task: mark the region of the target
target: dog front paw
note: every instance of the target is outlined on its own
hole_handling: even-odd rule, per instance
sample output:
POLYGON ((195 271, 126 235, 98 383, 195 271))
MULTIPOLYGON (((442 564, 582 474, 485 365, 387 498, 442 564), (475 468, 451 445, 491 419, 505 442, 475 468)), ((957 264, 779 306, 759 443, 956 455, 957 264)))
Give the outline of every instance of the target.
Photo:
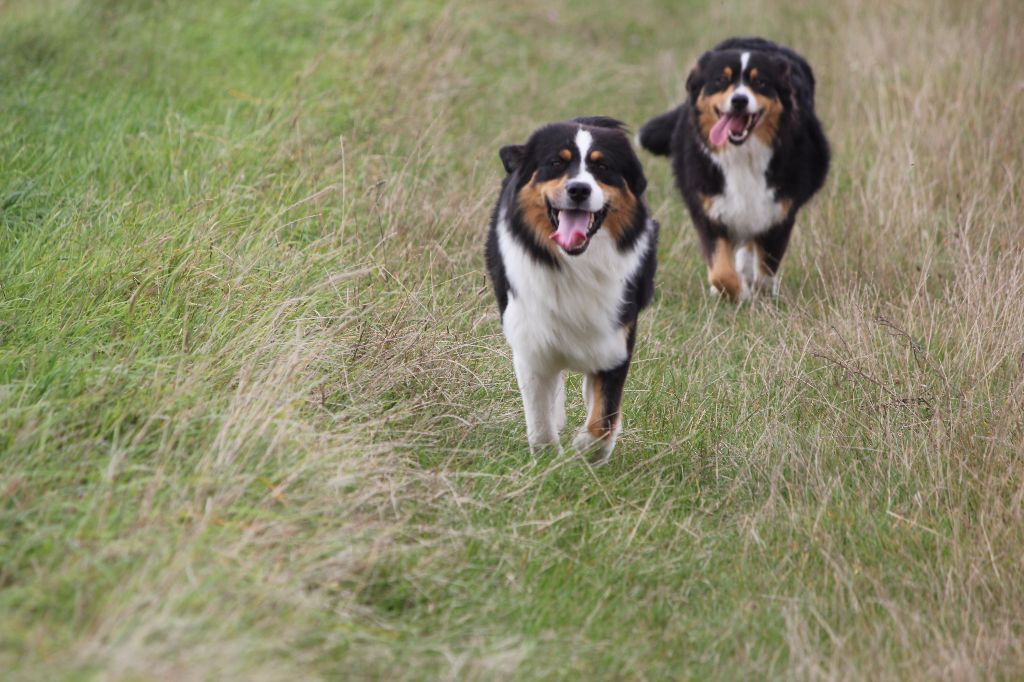
POLYGON ((551 449, 556 451, 559 456, 564 454, 562 446, 557 434, 553 435, 547 435, 543 437, 533 436, 528 436, 528 441, 531 453, 537 455, 547 449, 551 449))
POLYGON ((598 465, 603 464, 609 460, 614 447, 617 434, 609 433, 601 437, 595 437, 584 427, 575 437, 573 441, 573 447, 580 456, 586 457, 591 464, 598 465))

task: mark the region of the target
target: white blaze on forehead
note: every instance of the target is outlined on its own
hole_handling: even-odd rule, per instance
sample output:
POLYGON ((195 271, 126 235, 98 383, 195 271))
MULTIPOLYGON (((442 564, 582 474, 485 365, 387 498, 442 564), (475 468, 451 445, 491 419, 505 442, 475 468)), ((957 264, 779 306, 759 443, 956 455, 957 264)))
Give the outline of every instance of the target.
POLYGON ((591 194, 588 201, 581 208, 592 212, 600 210, 604 204, 604 195, 596 180, 589 170, 587 164, 589 151, 593 143, 593 136, 591 132, 580 127, 575 136, 574 141, 580 155, 580 162, 578 174, 568 179, 572 182, 584 182, 591 186, 591 194))
POLYGON ((593 135, 588 131, 581 128, 577 131, 575 138, 575 142, 580 154, 581 160, 585 162, 589 149, 593 142, 593 135))
POLYGON ((758 109, 758 105, 753 93, 747 85, 744 75, 747 69, 751 53, 749 52, 743 52, 741 55, 741 68, 740 85, 734 91, 733 96, 739 95, 743 95, 747 97, 747 105, 742 111, 746 113, 755 113, 758 109))

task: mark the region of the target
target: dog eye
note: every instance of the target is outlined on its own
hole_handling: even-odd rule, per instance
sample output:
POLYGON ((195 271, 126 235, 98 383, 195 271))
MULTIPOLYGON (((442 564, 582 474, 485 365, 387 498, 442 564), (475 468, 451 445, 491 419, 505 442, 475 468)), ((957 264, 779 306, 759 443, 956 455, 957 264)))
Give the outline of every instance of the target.
POLYGON ((564 161, 560 158, 556 158, 552 160, 548 164, 554 168, 560 168, 564 165, 564 161))
POLYGON ((728 81, 728 79, 724 76, 719 76, 716 81, 717 86, 718 85, 725 85, 728 81))
POLYGON ((755 78, 753 81, 753 85, 758 88, 762 88, 766 87, 766 84, 764 80, 760 78, 755 78))

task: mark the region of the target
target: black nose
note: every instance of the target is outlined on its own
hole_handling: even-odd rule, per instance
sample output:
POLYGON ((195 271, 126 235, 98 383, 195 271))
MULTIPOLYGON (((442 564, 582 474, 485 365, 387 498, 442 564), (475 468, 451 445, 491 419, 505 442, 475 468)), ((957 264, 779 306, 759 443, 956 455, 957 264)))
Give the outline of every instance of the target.
POLYGON ((740 110, 746 108, 749 100, 748 96, 744 94, 735 94, 731 99, 731 105, 734 110, 740 110))
POLYGON ((589 184, 584 182, 572 182, 567 185, 567 191, 571 199, 576 202, 582 202, 589 198, 591 192, 591 188, 589 184))

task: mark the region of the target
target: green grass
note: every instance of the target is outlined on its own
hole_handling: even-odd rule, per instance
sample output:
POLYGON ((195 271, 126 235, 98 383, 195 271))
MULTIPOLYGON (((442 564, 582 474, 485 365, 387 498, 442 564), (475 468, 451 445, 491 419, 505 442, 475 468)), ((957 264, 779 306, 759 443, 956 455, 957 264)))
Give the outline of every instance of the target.
MULTIPOLYGON (((1024 16, 1018 3, 867 3, 491 2, 11 0, 0 3, 0 663, 8 679, 1016 679, 1024 674, 1024 264, 1020 65, 1024 16), (783 271, 783 298, 736 308, 709 299, 694 237, 664 161, 645 155, 649 204, 663 226, 657 299, 641 319, 636 363, 626 388, 624 432, 611 464, 593 470, 577 459, 529 454, 515 381, 482 265, 482 242, 500 178, 499 145, 522 141, 537 124, 581 114, 613 114, 635 127, 677 101, 691 61, 720 37, 759 32, 797 47, 819 73, 819 108, 836 153, 828 185, 803 214, 783 271)), ((570 426, 583 420, 578 376, 570 380, 570 426)))

